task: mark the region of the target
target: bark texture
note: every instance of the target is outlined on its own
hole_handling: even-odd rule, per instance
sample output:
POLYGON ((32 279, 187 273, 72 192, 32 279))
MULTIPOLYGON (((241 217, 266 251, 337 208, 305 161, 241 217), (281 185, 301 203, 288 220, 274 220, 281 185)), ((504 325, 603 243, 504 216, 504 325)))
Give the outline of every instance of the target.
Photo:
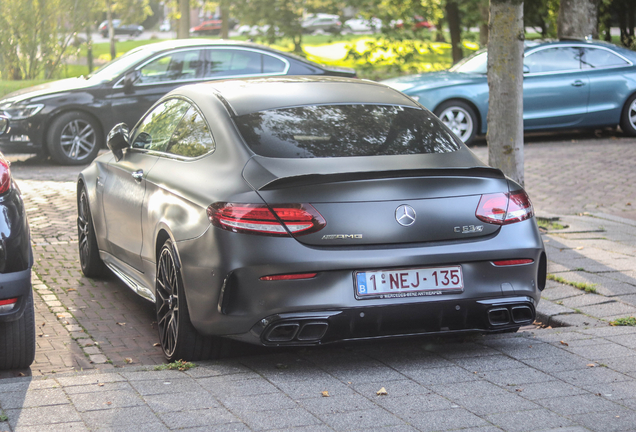
POLYGON ((446 4, 446 13, 451 39, 453 65, 458 62, 463 58, 463 53, 461 45, 461 31, 458 4, 454 1, 448 0, 446 4))
POLYGON ((590 35, 595 39, 598 39, 598 10, 599 0, 561 0, 560 3, 558 19, 558 38, 575 38, 582 39, 590 35))
POLYGON ((490 0, 490 9, 488 53, 488 70, 489 102, 487 123, 489 128, 487 133, 489 164, 500 169, 508 176, 522 185, 524 181, 523 128, 523 43, 524 36, 523 19, 523 2, 515 0, 490 0))
POLYGON ((179 0, 179 5, 180 17, 177 32, 177 38, 182 39, 189 38, 190 18, 190 5, 189 0, 179 0))

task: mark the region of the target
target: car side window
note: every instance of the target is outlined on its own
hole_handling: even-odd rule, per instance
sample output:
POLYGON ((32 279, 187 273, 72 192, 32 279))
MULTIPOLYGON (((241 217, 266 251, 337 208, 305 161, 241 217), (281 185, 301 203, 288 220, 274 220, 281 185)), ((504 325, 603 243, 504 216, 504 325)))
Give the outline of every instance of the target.
POLYGON ((175 98, 169 99, 158 105, 144 117, 134 132, 132 143, 132 148, 159 151, 165 151, 169 143, 170 138, 179 122, 191 105, 187 101, 180 99, 175 98))
POLYGON ((156 59, 147 64, 140 69, 140 76, 136 84, 148 84, 177 81, 183 81, 200 78, 202 71, 202 62, 200 58, 201 50, 188 50, 184 51, 179 51, 167 54, 156 59))
POLYGON ((229 76, 252 75, 263 73, 262 54, 258 52, 245 50, 223 49, 209 49, 208 52, 207 65, 205 73, 205 78, 213 78, 229 76))
POLYGON ((215 150, 215 142, 212 136, 207 123, 199 111, 192 105, 181 120, 171 137, 168 147, 166 151, 172 154, 188 157, 197 157, 211 152, 215 150))
POLYGON ((581 60, 582 52, 581 48, 575 47, 553 47, 533 52, 524 59, 524 69, 526 73, 535 73, 556 72, 575 71, 581 69, 581 60))
POLYGON ((622 66, 629 66, 628 62, 610 51, 605 49, 586 47, 584 50, 584 55, 582 61, 581 61, 583 69, 592 69, 622 66))
POLYGON ((266 54, 262 54, 263 64, 263 73, 281 73, 285 72, 286 67, 286 63, 279 59, 275 57, 266 54))

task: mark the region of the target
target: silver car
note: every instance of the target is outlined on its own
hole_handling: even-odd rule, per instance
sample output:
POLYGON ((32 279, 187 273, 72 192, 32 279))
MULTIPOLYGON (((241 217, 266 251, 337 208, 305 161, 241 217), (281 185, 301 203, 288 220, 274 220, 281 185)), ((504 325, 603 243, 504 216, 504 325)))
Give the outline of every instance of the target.
POLYGON ((178 88, 157 102, 131 131, 123 123, 111 131, 107 140, 112 152, 101 156, 80 174, 77 185, 80 264, 86 277, 99 276, 107 267, 132 289, 155 304, 161 344, 167 360, 217 357, 226 338, 267 346, 324 344, 338 341, 434 333, 514 331, 532 321, 546 278, 546 257, 529 198, 518 184, 481 162, 434 114, 398 91, 379 83, 345 78, 283 77, 210 82, 178 88))

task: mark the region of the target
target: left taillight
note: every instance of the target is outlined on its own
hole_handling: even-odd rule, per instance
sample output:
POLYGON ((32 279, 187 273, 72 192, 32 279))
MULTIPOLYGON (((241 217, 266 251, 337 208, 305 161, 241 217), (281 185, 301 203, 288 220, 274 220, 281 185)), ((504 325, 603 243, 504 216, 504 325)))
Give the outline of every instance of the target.
POLYGON ((476 213, 476 217, 484 222, 492 224, 503 225, 519 222, 531 218, 534 214, 532 205, 528 196, 523 190, 507 193, 499 193, 482 195, 476 213))
POLYGON ((10 164, 0 153, 0 194, 4 193, 10 189, 11 185, 10 164))
POLYGON ((275 236, 303 235, 318 231, 326 225, 326 221, 314 207, 309 204, 275 204, 270 207, 264 204, 251 204, 219 202, 209 206, 207 210, 208 217, 214 226, 233 232, 275 236))

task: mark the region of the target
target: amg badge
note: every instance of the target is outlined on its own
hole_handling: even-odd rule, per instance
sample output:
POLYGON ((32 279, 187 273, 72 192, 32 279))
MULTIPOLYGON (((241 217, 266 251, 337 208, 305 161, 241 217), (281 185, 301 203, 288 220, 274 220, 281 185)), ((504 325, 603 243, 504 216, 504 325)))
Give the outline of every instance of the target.
POLYGON ((362 239, 364 235, 360 234, 334 234, 332 235, 323 235, 322 240, 343 239, 362 239))
POLYGON ((457 233, 467 234, 468 233, 475 233, 482 232, 484 227, 482 226, 484 225, 470 225, 466 226, 460 226, 454 227, 454 232, 457 233))

